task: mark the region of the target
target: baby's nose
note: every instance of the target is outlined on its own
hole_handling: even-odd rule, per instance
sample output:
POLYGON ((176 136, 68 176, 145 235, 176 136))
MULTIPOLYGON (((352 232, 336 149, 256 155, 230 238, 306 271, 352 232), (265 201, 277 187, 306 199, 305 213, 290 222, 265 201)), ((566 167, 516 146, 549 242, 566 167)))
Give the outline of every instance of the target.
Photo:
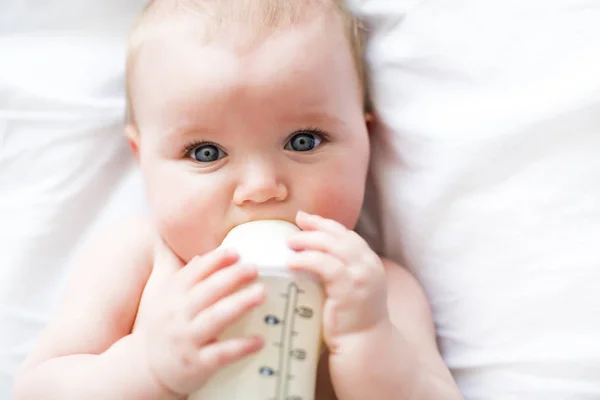
POLYGON ((288 188, 280 179, 274 168, 268 166, 263 165, 259 166, 254 166, 246 168, 243 178, 236 188, 234 195, 234 203, 239 206, 250 204, 259 204, 274 201, 280 202, 286 200, 288 196, 288 188))

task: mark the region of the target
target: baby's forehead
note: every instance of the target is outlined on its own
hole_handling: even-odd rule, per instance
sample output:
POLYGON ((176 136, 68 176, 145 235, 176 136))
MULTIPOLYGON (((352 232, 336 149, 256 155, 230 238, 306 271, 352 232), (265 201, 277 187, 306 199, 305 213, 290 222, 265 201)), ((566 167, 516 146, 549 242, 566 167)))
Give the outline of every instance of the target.
POLYGON ((130 36, 128 54, 128 70, 133 68, 138 53, 144 42, 163 33, 192 26, 194 30, 194 39, 205 43, 226 38, 234 38, 238 45, 254 45, 279 30, 291 29, 306 22, 319 19, 343 30, 357 61, 357 68, 362 69, 362 40, 359 23, 346 8, 343 0, 152 0, 148 5, 139 18, 130 36))
POLYGON ((190 37, 198 44, 227 41, 239 47, 254 48, 278 31, 294 29, 298 26, 319 21, 330 29, 339 29, 343 32, 352 53, 361 86, 365 83, 362 61, 362 44, 358 28, 358 21, 345 9, 343 0, 155 0, 150 2, 137 23, 130 38, 127 66, 127 90, 129 114, 133 116, 134 111, 131 102, 131 88, 141 83, 135 76, 136 64, 140 61, 138 56, 144 44, 154 39, 167 40, 174 38, 190 37), (186 30, 185 35, 172 35, 173 32, 186 30))

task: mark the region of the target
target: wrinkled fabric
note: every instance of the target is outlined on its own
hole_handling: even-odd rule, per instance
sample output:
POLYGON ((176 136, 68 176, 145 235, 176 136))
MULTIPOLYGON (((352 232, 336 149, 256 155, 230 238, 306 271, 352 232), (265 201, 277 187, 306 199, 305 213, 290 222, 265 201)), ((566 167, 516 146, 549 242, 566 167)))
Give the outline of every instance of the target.
POLYGON ((593 1, 552 0, 508 1, 484 0, 441 1, 415 1, 357 0, 352 3, 364 18, 371 40, 367 56, 371 64, 374 102, 381 121, 373 134, 373 168, 365 218, 371 243, 386 255, 406 265, 418 277, 430 299, 437 328, 440 349, 466 399, 505 400, 600 399, 600 292, 600 101, 600 2, 593 1))

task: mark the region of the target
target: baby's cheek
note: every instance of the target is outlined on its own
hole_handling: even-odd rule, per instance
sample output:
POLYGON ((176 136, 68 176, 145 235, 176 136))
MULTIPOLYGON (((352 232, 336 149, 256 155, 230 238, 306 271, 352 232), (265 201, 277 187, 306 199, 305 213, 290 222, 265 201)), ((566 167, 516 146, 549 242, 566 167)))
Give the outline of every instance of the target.
POLYGON ((308 202, 310 206, 307 212, 340 222, 348 229, 353 229, 357 222, 362 207, 364 192, 362 188, 357 185, 348 185, 342 180, 337 180, 326 186, 316 188, 314 197, 308 202))
POLYGON ((363 154, 362 147, 358 145, 358 149, 349 148, 346 152, 331 159, 327 166, 322 168, 319 179, 305 182, 313 187, 310 191, 312 195, 310 204, 313 209, 313 213, 339 222, 349 229, 354 229, 360 214, 364 198, 365 183, 368 164, 368 154, 363 154))
POLYGON ((194 256, 203 254, 210 250, 213 245, 209 243, 211 236, 211 224, 209 218, 210 214, 202 211, 204 210, 202 198, 179 191, 179 196, 172 192, 168 199, 162 202, 159 208, 155 210, 155 217, 160 234, 176 254, 185 261, 189 262, 194 256))

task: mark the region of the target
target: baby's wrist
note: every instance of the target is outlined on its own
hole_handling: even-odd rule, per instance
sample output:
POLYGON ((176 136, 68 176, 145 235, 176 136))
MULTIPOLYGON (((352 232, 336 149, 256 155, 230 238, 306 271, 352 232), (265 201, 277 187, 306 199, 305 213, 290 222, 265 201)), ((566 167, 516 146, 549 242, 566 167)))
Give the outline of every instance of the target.
MULTIPOLYGON (((166 400, 176 400, 183 399, 187 396, 184 396, 175 392, 162 382, 155 372, 152 366, 148 356, 146 339, 142 333, 134 333, 132 336, 132 340, 135 351, 136 362, 140 367, 142 378, 147 384, 148 391, 158 398, 166 400)), ((156 398, 153 395, 152 398, 156 398)))
POLYGON ((403 336, 390 321, 382 321, 370 329, 346 338, 341 341, 336 353, 330 352, 330 373, 340 392, 339 398, 352 400, 368 398, 387 399, 412 399, 416 386, 416 378, 418 374, 418 365, 415 351, 411 347, 403 336))
POLYGON ((395 339, 395 335, 401 335, 388 318, 379 321, 375 324, 363 330, 347 334, 333 340, 328 346, 332 354, 341 353, 339 354, 350 353, 354 353, 357 351, 370 353, 371 351, 376 352, 395 339))

